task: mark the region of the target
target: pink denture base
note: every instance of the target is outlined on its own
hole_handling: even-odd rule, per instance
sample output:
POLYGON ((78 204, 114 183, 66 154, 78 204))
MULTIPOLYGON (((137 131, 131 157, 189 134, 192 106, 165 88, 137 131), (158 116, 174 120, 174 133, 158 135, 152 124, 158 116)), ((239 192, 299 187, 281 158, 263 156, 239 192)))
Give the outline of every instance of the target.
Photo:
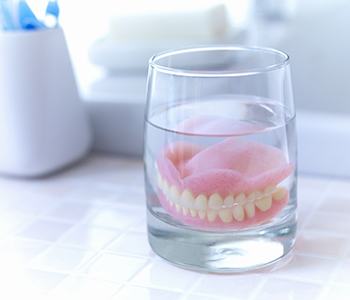
MULTIPOLYGON (((291 174, 295 168, 287 162, 282 151, 275 147, 237 137, 232 137, 206 148, 202 148, 194 144, 182 142, 172 144, 164 150, 157 160, 157 167, 160 175, 169 185, 176 186, 179 191, 190 190, 194 197, 203 194, 208 197, 216 192, 224 197, 241 193, 247 194, 257 191, 264 191, 267 187, 276 186, 291 174)), ((211 223, 207 220, 197 217, 185 216, 175 210, 164 198, 163 194, 159 189, 159 198, 162 206, 176 218, 188 224, 194 224, 202 226, 216 227, 242 228, 256 224, 260 224, 276 215, 288 202, 289 194, 278 201, 273 201, 272 207, 265 211, 257 211, 255 216, 251 218, 246 218, 242 221, 234 221, 228 224, 219 221, 215 221, 211 223)))

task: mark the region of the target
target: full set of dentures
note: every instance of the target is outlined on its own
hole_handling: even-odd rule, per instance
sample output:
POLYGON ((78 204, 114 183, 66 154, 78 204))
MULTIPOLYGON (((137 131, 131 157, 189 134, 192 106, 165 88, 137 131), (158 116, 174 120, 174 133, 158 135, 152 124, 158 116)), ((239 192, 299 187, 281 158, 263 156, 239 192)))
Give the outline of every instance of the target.
POLYGON ((168 146, 157 161, 157 175, 158 197, 163 207, 175 218, 186 224, 193 224, 203 227, 217 227, 242 228, 263 223, 272 218, 288 203, 289 193, 285 187, 281 186, 281 182, 290 175, 293 170, 292 165, 287 163, 282 151, 278 148, 234 137, 203 149, 193 144, 180 142, 168 146))

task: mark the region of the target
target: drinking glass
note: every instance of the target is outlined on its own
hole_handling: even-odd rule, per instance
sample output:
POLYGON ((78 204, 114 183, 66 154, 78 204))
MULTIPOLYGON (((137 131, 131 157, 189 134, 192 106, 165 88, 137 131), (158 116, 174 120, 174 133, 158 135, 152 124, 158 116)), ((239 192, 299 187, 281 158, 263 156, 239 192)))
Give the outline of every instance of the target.
POLYGON ((149 65, 144 157, 147 204, 148 236, 150 244, 155 253, 172 263, 185 268, 208 272, 223 273, 242 272, 260 269, 272 269, 290 259, 295 240, 296 226, 296 148, 295 115, 291 83, 289 57, 283 52, 274 49, 251 47, 199 47, 162 53, 151 58, 149 65))

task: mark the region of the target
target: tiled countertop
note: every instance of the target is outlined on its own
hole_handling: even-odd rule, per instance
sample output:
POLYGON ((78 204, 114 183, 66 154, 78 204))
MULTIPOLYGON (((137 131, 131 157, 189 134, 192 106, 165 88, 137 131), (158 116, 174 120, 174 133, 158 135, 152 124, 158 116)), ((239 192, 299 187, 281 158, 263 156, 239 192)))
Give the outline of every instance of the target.
POLYGON ((142 165, 140 161, 125 160, 106 156, 94 155, 74 167, 50 178, 39 180, 0 179, 0 299, 119 299, 166 300, 181 299, 201 300, 220 299, 270 300, 279 299, 318 299, 350 299, 350 182, 322 178, 301 177, 299 181, 299 234, 294 258, 289 265, 275 272, 243 275, 211 275, 182 270, 170 265, 154 255, 147 244, 142 165))

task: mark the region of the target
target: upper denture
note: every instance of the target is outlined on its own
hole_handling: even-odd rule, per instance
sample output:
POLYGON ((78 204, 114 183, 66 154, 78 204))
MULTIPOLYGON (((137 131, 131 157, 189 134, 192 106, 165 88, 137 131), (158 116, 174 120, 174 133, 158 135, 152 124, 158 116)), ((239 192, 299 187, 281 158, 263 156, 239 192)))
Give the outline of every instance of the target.
POLYGON ((180 190, 190 189, 194 196, 201 194, 210 195, 216 192, 225 197, 230 194, 236 194, 242 192, 247 194, 253 191, 262 190, 268 186, 272 186, 276 185, 289 175, 293 169, 292 165, 287 162, 282 151, 275 147, 251 141, 247 141, 237 137, 232 137, 207 148, 203 149, 193 144, 181 142, 173 144, 164 151, 158 161, 158 167, 161 174, 171 185, 175 185, 180 190))

